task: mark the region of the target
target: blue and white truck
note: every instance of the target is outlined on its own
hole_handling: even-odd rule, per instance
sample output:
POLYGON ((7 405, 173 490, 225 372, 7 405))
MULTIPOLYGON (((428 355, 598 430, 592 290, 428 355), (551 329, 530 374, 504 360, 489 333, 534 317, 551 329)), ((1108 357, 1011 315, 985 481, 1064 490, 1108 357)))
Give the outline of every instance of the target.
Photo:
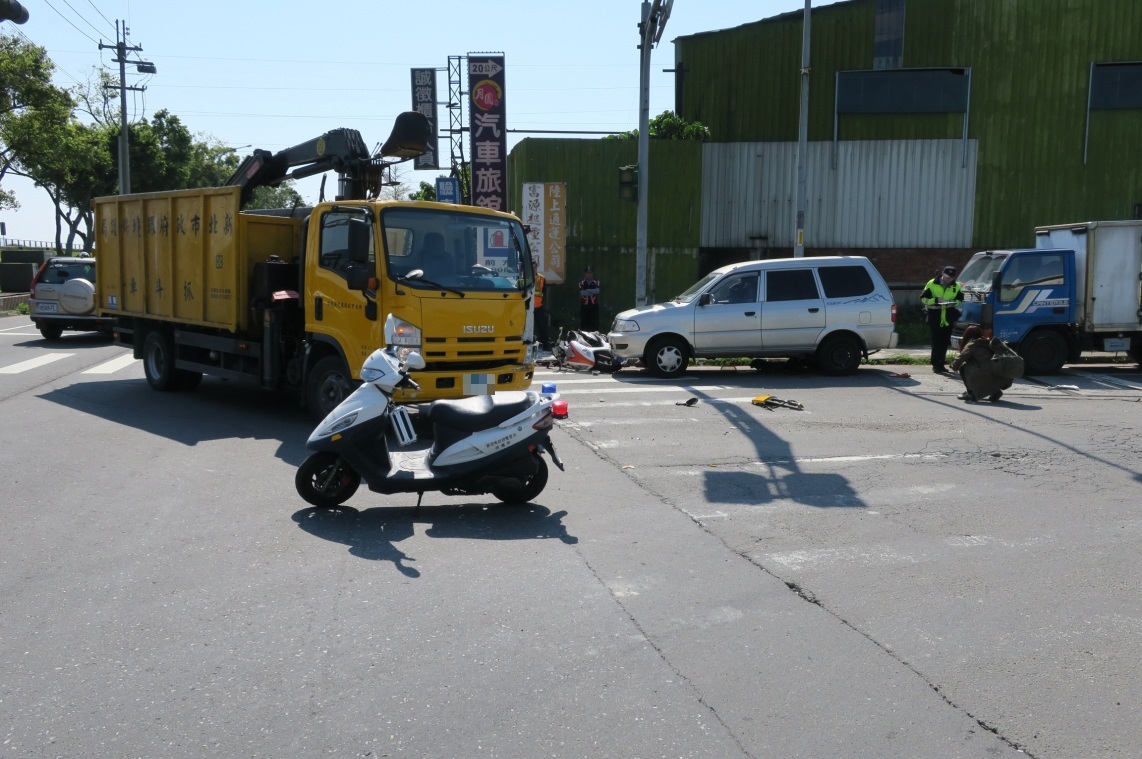
POLYGON ((993 335, 1011 344, 1024 358, 1026 374, 1049 374, 1057 372, 1069 361, 1076 361, 1083 351, 1125 352, 1142 364, 1142 221, 1094 221, 1083 223, 1036 227, 1036 248, 984 251, 974 255, 959 277, 965 289, 962 315, 953 332, 953 347, 958 349, 960 337, 969 325, 979 325, 986 335, 993 335))

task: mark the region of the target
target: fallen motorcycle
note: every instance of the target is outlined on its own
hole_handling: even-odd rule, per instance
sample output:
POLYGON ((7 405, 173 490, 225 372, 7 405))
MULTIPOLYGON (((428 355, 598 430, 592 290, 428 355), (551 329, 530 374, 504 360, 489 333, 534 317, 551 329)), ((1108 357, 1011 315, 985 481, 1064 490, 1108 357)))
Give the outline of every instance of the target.
POLYGON ((582 330, 569 330, 565 332, 561 327, 559 334, 552 348, 552 359, 556 368, 561 370, 590 371, 605 373, 612 373, 620 370, 624 362, 615 356, 606 337, 598 332, 582 330))
POLYGON ((300 466, 294 479, 297 492, 307 503, 328 509, 348 501, 363 480, 370 490, 383 494, 418 493, 418 507, 425 492, 434 491, 461 496, 489 494, 506 503, 525 503, 539 496, 548 481, 547 455, 561 471, 565 468, 555 452, 549 435, 556 419, 567 417, 567 402, 560 399, 554 382, 541 385, 541 391, 514 391, 457 400, 441 400, 428 404, 421 413, 432 426, 431 438, 419 438, 408 409, 393 402, 393 393, 401 387, 418 387, 407 372, 425 368, 424 360, 418 352, 399 352, 392 344, 396 324, 390 315, 385 327, 387 348, 375 351, 365 362, 361 372, 363 384, 327 415, 308 438, 307 448, 313 452, 300 466))

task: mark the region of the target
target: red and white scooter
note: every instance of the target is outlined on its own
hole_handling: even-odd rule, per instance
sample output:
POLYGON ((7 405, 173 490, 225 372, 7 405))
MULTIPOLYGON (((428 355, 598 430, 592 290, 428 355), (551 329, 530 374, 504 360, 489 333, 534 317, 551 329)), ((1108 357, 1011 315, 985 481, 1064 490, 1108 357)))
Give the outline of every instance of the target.
POLYGON ((615 356, 605 335, 598 332, 579 330, 569 330, 565 332, 561 326, 556 342, 552 347, 553 362, 558 370, 588 371, 603 373, 614 373, 622 367, 623 361, 615 356))

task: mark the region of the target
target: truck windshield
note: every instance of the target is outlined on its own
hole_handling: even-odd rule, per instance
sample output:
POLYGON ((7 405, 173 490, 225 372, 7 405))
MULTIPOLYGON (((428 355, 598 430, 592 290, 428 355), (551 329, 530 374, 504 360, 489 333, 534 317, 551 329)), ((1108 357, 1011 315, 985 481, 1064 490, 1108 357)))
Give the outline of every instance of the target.
POLYGON ((964 269, 959 279, 965 289, 980 292, 987 292, 991 290, 994 275, 1000 268, 1008 256, 1008 253, 994 253, 989 252, 976 254, 964 269))
POLYGON ((381 224, 384 236, 387 276, 392 279, 405 277, 417 269, 423 274, 410 280, 402 280, 404 284, 431 289, 445 288, 456 291, 523 291, 531 285, 533 278, 531 259, 523 227, 518 221, 461 211, 448 211, 420 208, 388 208, 381 214, 381 224))

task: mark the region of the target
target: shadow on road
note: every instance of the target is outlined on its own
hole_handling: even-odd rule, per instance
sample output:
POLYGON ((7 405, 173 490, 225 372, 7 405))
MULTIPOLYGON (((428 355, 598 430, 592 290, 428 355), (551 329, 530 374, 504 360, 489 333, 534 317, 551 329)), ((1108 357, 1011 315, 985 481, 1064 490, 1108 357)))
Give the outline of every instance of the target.
POLYGON ((294 396, 245 387, 214 378, 205 378, 199 388, 192 392, 158 392, 140 379, 80 382, 43 393, 39 397, 77 411, 190 446, 207 441, 242 438, 279 441, 278 458, 296 467, 306 458, 305 442, 313 426, 294 396))
POLYGON ((328 509, 306 508, 293 514, 292 519, 305 531, 319 538, 347 545, 351 555, 371 561, 390 561, 404 575, 415 578, 420 576, 420 570, 406 563, 416 561, 394 545, 413 536, 416 523, 426 523, 430 525, 424 532, 428 537, 479 540, 520 540, 557 539, 569 545, 578 543, 578 538, 569 535, 561 520, 568 512, 562 511, 553 513, 545 507, 533 504, 519 505, 458 504, 453 505, 414 507, 375 507, 362 511, 345 506, 328 509))

